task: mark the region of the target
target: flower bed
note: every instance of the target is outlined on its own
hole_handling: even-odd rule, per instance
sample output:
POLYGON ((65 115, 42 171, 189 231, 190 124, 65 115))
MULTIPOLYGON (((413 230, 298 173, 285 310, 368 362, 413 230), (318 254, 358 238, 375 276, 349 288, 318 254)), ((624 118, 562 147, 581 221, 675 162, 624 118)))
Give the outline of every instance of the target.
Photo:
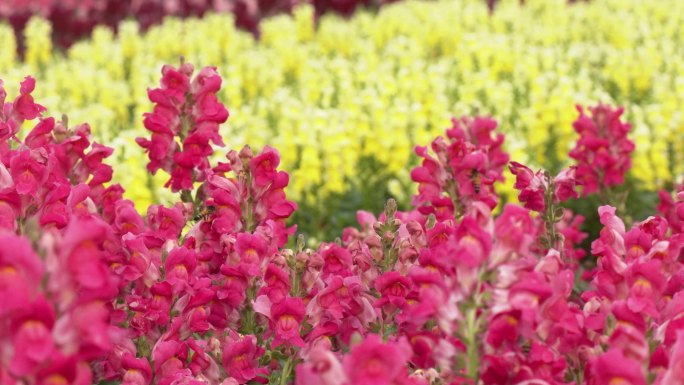
POLYGON ((213 159, 215 147, 223 145, 219 131, 230 114, 220 100, 222 80, 215 67, 197 70, 184 61, 179 67, 163 66, 161 85, 147 92, 153 107, 145 116, 146 133, 136 141, 145 149, 148 169, 164 178, 173 204, 148 206, 144 218, 124 196, 124 187, 112 183, 111 148, 93 141, 87 124, 72 125, 45 115, 46 108, 34 101, 35 79, 26 77, 15 98, 9 98, 0 82, 0 228, 0 384, 290 384, 304 385, 413 384, 678 384, 684 381, 684 290, 684 190, 674 195, 663 192, 658 214, 626 223, 618 214, 625 209, 624 181, 634 146, 621 110, 605 105, 580 110, 570 165, 559 172, 533 171, 502 150, 505 138, 491 117, 455 118, 450 129, 416 152, 422 163, 410 173, 418 188, 410 209, 402 212, 391 199, 378 217, 368 212, 357 212, 358 227, 346 229, 338 240, 309 249, 300 235, 292 249, 285 246, 297 230, 284 222, 297 208, 286 196, 290 176, 280 169, 280 156, 274 148, 230 150, 220 162, 213 159), (603 229, 591 244, 591 258, 579 246, 586 236, 580 228, 583 218, 562 207, 565 201, 597 196, 607 204, 597 207, 603 229), (506 204, 499 215, 492 214, 500 199, 497 193, 507 166, 515 176, 515 189, 522 205, 506 204))

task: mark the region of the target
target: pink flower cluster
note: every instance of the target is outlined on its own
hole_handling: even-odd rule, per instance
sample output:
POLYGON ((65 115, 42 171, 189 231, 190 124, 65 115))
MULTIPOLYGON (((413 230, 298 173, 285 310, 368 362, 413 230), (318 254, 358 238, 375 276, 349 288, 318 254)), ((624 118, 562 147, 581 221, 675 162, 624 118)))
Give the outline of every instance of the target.
POLYGON ((499 199, 494 188, 509 160, 494 120, 482 117, 454 119, 452 128, 426 148, 416 149, 424 161, 411 174, 419 186, 414 209, 401 213, 391 199, 379 217, 367 212, 358 212, 359 228, 347 228, 340 240, 307 248, 300 237, 293 249, 285 247, 296 229, 285 224, 297 206, 284 195, 290 177, 279 169, 279 153, 270 146, 255 154, 249 147, 227 153, 226 162, 211 163, 212 143, 219 143, 218 126, 229 114, 216 97, 221 81, 213 68, 205 68, 192 80, 192 67, 185 63, 178 69, 164 66, 161 88, 149 91, 156 109, 144 119, 152 138, 139 140, 150 154, 149 170, 163 169, 171 175, 170 189, 180 192, 179 202, 170 207, 151 205, 143 217, 122 197, 123 187, 109 184, 112 169, 103 162, 112 150, 90 141, 88 127, 56 122, 30 97, 35 83, 28 77, 15 100, 8 103, 2 86, 0 174, 0 384, 68 384, 114 383, 142 385, 221 384, 370 385, 503 384, 682 384, 684 376, 680 363, 684 360, 684 214, 684 195, 662 200, 660 216, 652 216, 628 228, 610 205, 598 208, 603 228, 591 248, 597 267, 584 270, 577 261, 584 257, 582 218, 559 206, 575 194, 582 169, 573 166, 554 177, 511 162, 523 205, 506 204, 499 215, 491 214, 499 199), (22 140, 19 128, 36 119, 37 123, 22 140))
POLYGON ((631 167, 631 160, 630 155, 634 150, 635 144, 626 137, 631 128, 629 123, 622 122, 620 118, 625 109, 621 108, 615 109, 608 105, 600 104, 589 109, 591 116, 586 115, 582 106, 576 106, 581 115, 573 124, 575 130, 580 136, 574 148, 570 151, 569 156, 577 161, 577 182, 583 186, 582 192, 583 196, 623 184, 626 173, 631 167))
POLYGON ((206 67, 191 81, 193 66, 185 62, 177 69, 167 65, 162 68, 162 87, 148 91, 150 100, 155 103, 154 111, 145 115, 144 126, 153 133, 151 139, 138 138, 138 143, 147 150, 150 161, 147 169, 154 174, 161 168, 172 176, 167 183, 173 191, 192 190, 194 182, 202 182, 207 179, 207 173, 210 168, 208 157, 213 153, 212 144, 224 146, 219 131, 219 125, 225 122, 229 115, 228 110, 218 100, 216 94, 220 89, 222 81, 215 68, 206 67))
POLYGON ((503 171, 510 157, 501 149, 505 138, 502 134, 493 135, 498 123, 494 120, 484 117, 452 119, 452 128, 446 131, 447 137, 438 137, 432 143, 431 148, 436 157, 430 155, 427 147, 417 146, 415 150, 416 154, 423 159, 422 165, 412 170, 411 174, 412 180, 418 184, 419 193, 412 202, 422 214, 434 214, 439 220, 465 214, 467 208, 491 210, 497 205, 498 199, 493 187, 495 182, 503 180, 503 171))
POLYGON ((68 128, 66 123, 40 116, 45 108, 35 103, 31 95, 35 85, 34 79, 28 77, 22 82, 19 95, 14 101, 6 102, 6 93, 0 81, 0 139, 0 298, 0 384, 91 384, 93 380, 92 363, 107 356, 124 331, 111 322, 110 311, 117 298, 118 280, 107 264, 107 258, 117 251, 117 242, 110 226, 100 212, 114 211, 111 198, 121 195, 119 186, 105 187, 112 175, 112 169, 102 161, 112 153, 112 149, 89 141, 89 127, 85 125, 68 128), (34 127, 21 141, 17 136, 23 122, 38 119, 34 127))

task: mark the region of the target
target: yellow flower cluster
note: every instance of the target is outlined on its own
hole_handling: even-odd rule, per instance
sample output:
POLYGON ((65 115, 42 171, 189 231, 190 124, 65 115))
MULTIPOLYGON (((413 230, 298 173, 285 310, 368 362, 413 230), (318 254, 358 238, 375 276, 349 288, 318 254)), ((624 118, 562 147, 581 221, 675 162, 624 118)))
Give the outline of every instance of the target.
POLYGON ((480 113, 494 116, 507 136, 507 148, 513 159, 539 166, 558 166, 568 163, 567 154, 576 137, 571 124, 578 114, 573 105, 601 102, 624 105, 634 128, 631 137, 637 144, 633 174, 651 188, 684 176, 684 1, 596 0, 569 5, 565 0, 527 0, 522 7, 517 0, 501 1, 491 16, 482 0, 445 0, 430 2, 407 1, 382 8, 378 14, 359 13, 348 21, 327 15, 315 26, 311 7, 300 7, 293 16, 278 16, 263 22, 261 40, 235 29, 230 15, 210 15, 200 20, 169 19, 142 35, 133 21, 122 24, 117 35, 105 28, 96 29, 91 39, 77 44, 65 52, 55 52, 49 40, 50 25, 34 18, 26 29, 26 59, 18 64, 10 27, 0 26, 0 56, 0 73, 8 86, 30 73, 38 79, 36 97, 56 116, 67 112, 70 122, 89 121, 98 140, 117 147, 116 174, 131 198, 142 204, 164 197, 156 190, 166 177, 146 178, 144 170, 146 159, 133 138, 143 135, 141 113, 151 110, 145 90, 158 84, 162 63, 177 64, 181 55, 197 66, 216 65, 225 81, 221 96, 232 115, 222 133, 229 147, 274 145, 282 154, 283 168, 291 173, 290 195, 303 202, 323 201, 327 195, 345 191, 356 176, 360 159, 374 156, 395 179, 393 194, 407 196, 402 189, 414 160, 413 145, 426 145, 449 125, 451 116, 480 113))

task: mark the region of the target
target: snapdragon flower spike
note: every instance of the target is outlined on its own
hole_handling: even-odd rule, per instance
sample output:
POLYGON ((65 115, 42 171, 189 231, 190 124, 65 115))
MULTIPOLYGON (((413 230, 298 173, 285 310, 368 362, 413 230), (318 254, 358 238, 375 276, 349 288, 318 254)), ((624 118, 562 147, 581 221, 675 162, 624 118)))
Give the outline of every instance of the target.
MULTIPOLYGON (((116 263, 122 263, 123 290, 130 293, 124 306, 136 349, 123 349, 139 357, 150 357, 149 346, 157 346, 152 353, 173 352, 180 357, 189 357, 188 361, 159 357, 164 363, 152 370, 152 383, 184 383, 188 381, 219 383, 220 372, 214 361, 221 362, 229 378, 222 379, 230 383, 262 382, 269 371, 258 360, 266 352, 256 338, 241 339, 236 331, 251 335, 268 327, 256 313, 258 306, 253 304, 255 293, 272 301, 274 318, 271 331, 275 339, 272 348, 281 343, 286 349, 304 347, 304 342, 299 335, 299 323, 303 320, 304 306, 300 298, 289 298, 290 272, 278 252, 294 228, 288 229, 284 223, 296 206, 287 200, 283 189, 288 183, 287 173, 277 170, 279 155, 273 148, 266 148, 255 156, 246 146, 242 151, 228 153, 229 163, 220 163, 208 171, 208 179, 195 191, 187 191, 197 199, 169 207, 154 205, 149 208, 146 218, 142 220, 126 210, 123 202, 111 218, 121 231, 130 256, 116 263), (225 332, 233 336, 225 340, 213 338, 225 332), (294 299, 299 305, 281 307, 280 303, 290 304, 294 299), (213 354, 203 354, 203 350, 211 350, 213 354), (292 327, 291 319, 295 319, 296 327, 292 327)), ((209 75, 196 83, 184 84, 183 73, 170 73, 168 82, 162 80, 162 88, 169 88, 168 99, 180 101, 183 93, 197 85, 196 93, 216 92, 219 82, 209 75)), ((203 119, 202 124, 211 123, 221 111, 215 104, 203 119)), ((207 108, 217 101, 208 94, 201 107, 207 108)))
POLYGON ((194 68, 188 63, 183 63, 178 69, 165 65, 162 69, 161 87, 148 91, 149 98, 155 105, 153 112, 145 115, 144 125, 152 134, 151 139, 137 138, 137 143, 145 149, 149 156, 148 170, 154 174, 161 168, 171 176, 165 187, 170 187, 172 191, 193 190, 193 183, 205 181, 211 168, 208 159, 213 152, 212 145, 224 146, 219 133, 219 125, 227 120, 229 112, 216 96, 221 86, 221 78, 214 67, 205 67, 192 79, 194 68))
POLYGON ((462 215, 477 202, 482 202, 492 210, 499 200, 493 187, 494 182, 503 180, 503 169, 508 161, 508 156, 502 149, 504 138, 502 134, 491 136, 497 125, 496 121, 483 117, 464 117, 460 119, 452 119, 452 128, 447 131, 447 137, 439 137, 432 142, 431 149, 437 157, 430 156, 427 147, 415 147, 415 153, 423 159, 422 164, 411 171, 412 180, 419 184, 419 193, 413 198, 413 202, 423 214, 434 214, 440 220, 450 217, 455 213, 462 215))
POLYGON ((624 111, 621 107, 616 109, 608 105, 600 104, 589 108, 590 115, 586 114, 583 106, 577 106, 580 116, 572 125, 580 136, 574 148, 569 152, 569 156, 577 161, 577 182, 583 186, 582 192, 583 196, 623 184, 625 176, 631 167, 631 161, 630 154, 634 151, 635 145, 627 136, 631 128, 630 124, 622 121, 621 117, 624 111))

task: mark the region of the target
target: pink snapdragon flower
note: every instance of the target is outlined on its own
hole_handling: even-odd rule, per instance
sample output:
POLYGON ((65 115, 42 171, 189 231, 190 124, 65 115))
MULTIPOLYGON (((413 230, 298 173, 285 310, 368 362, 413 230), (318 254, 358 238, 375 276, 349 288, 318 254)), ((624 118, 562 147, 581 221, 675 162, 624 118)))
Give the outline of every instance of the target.
POLYGON ((197 265, 197 256, 193 250, 183 247, 176 247, 169 252, 165 262, 164 267, 166 274, 166 279, 174 288, 174 292, 178 293, 182 291, 187 287, 196 279, 193 275, 193 272, 197 265))
POLYGON ((256 276, 260 274, 262 262, 269 254, 269 246, 266 239, 264 239, 260 234, 238 233, 236 239, 236 244, 235 248, 240 266, 246 274, 256 276))
POLYGON ((295 346, 304 347, 304 342, 300 336, 300 331, 301 323, 305 316, 305 305, 301 298, 287 297, 280 302, 273 305, 271 309, 272 330, 274 334, 274 338, 272 346, 276 347, 282 344, 295 346))
POLYGON ((34 251, 27 239, 3 232, 0 236, 0 295, 3 299, 3 305, 0 309, 0 317, 6 316, 21 308, 26 304, 32 302, 37 296, 39 285, 45 269, 39 257, 34 251))
POLYGON ((35 103, 31 94, 35 88, 35 80, 31 77, 27 77, 21 82, 20 95, 14 102, 13 107, 16 114, 23 120, 33 120, 46 110, 44 107, 35 103))
POLYGON ((343 366, 349 380, 349 384, 364 385, 387 385, 399 383, 411 383, 407 376, 406 363, 411 356, 411 348, 406 341, 401 340, 394 342, 383 343, 378 335, 370 334, 359 345, 352 347, 351 352, 343 359, 343 366))
POLYGON ((523 205, 528 209, 542 213, 548 204, 555 203, 559 203, 578 196, 576 189, 575 171, 574 167, 562 170, 558 175, 553 178, 548 177, 542 170, 534 172, 528 167, 517 162, 511 162, 509 169, 516 177, 514 188, 520 191, 518 198, 523 205), (546 195, 551 188, 553 188, 552 197, 552 201, 548 202, 546 195))
POLYGON ((152 377, 152 372, 149 361, 143 358, 137 358, 128 352, 124 354, 122 361, 122 370, 124 370, 123 380, 122 384, 129 385, 149 385, 152 377))
POLYGON ((376 300, 375 306, 385 308, 389 311, 399 308, 400 309, 406 306, 408 293, 412 290, 412 285, 411 280, 397 271, 389 271, 378 277, 375 281, 375 289, 380 293, 381 297, 376 300))
POLYGON ((312 348, 305 357, 305 361, 297 367, 295 385, 344 385, 348 380, 340 362, 336 356, 325 343, 319 343, 312 348))
POLYGON ((35 368, 41 365, 45 362, 53 355, 57 353, 56 346, 51 334, 54 326, 56 316, 51 304, 43 298, 39 298, 33 303, 28 305, 13 317, 11 331, 13 335, 11 343, 14 349, 14 354, 8 369, 14 374, 19 377, 25 376, 35 371, 35 368))
POLYGON ((45 155, 36 151, 26 150, 20 152, 11 159, 10 166, 11 173, 17 193, 22 194, 27 194, 35 197, 39 189, 47 179, 48 173, 46 165, 47 161, 45 155))
POLYGON ((591 376, 588 380, 588 385, 616 385, 620 384, 643 385, 647 385, 641 366, 638 362, 625 357, 619 350, 612 349, 597 358, 591 367, 591 376))
POLYGON ((224 370, 240 384, 244 384, 260 375, 267 375, 267 368, 259 368, 258 360, 263 354, 263 349, 256 344, 256 337, 252 335, 243 336, 239 336, 234 332, 230 331, 223 352, 222 362, 224 370))
POLYGON ((684 383, 684 365, 681 364, 684 363, 684 330, 677 332, 676 342, 672 348, 669 360, 672 363, 664 373, 661 379, 660 385, 678 385, 684 383))

